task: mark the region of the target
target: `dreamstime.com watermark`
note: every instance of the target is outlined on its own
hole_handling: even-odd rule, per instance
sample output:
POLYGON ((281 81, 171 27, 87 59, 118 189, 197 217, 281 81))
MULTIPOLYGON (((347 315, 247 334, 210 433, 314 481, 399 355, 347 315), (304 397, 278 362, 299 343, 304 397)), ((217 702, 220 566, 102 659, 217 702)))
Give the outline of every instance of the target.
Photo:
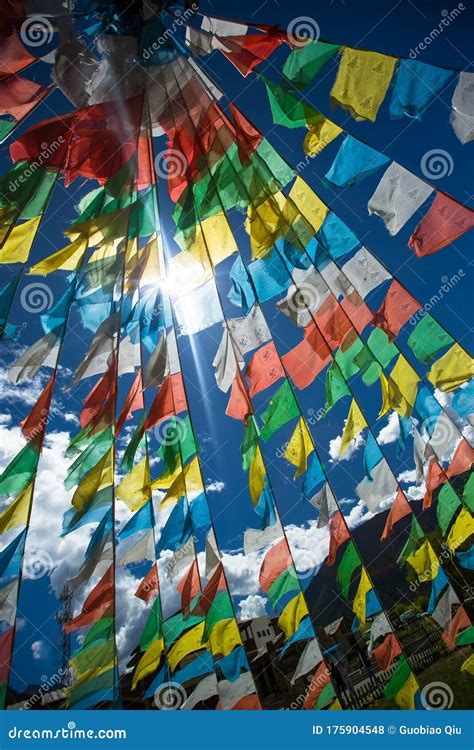
POLYGON ((67 670, 65 670, 61 667, 55 674, 50 677, 44 676, 42 678, 42 682, 37 692, 30 697, 21 710, 31 710, 36 708, 42 704, 42 697, 50 692, 53 687, 62 688, 64 676, 67 674, 67 670))
POLYGON ((152 57, 154 52, 158 51, 162 47, 171 39, 179 28, 186 24, 187 21, 192 17, 199 7, 197 3, 192 3, 190 7, 174 17, 171 27, 164 30, 163 34, 153 41, 149 46, 142 50, 142 58, 146 61, 152 57))
POLYGON ((424 39, 419 42, 415 47, 410 49, 409 57, 413 60, 415 59, 424 51, 440 36, 441 36, 447 27, 460 16, 463 11, 466 10, 466 6, 461 2, 456 7, 449 11, 445 9, 441 11, 441 19, 437 27, 434 27, 424 39))
POLYGON ((127 731, 124 729, 77 729, 75 721, 69 721, 67 726, 60 729, 24 729, 14 726, 8 730, 8 737, 12 740, 27 740, 31 739, 46 740, 61 740, 65 739, 80 740, 90 739, 95 740, 123 740, 127 739, 127 731))
POLYGON ((441 277, 442 284, 436 293, 410 318, 410 325, 415 326, 419 321, 423 317, 430 312, 433 307, 443 300, 444 296, 448 294, 459 281, 464 278, 465 274, 463 269, 459 269, 453 276, 449 277, 445 276, 441 277))
POLYGON ((26 182, 32 177, 35 172, 43 166, 46 165, 49 159, 65 142, 64 136, 58 136, 58 138, 49 144, 45 142, 41 143, 41 149, 37 159, 29 163, 28 165, 15 179, 10 181, 8 188, 10 192, 15 192, 26 182))

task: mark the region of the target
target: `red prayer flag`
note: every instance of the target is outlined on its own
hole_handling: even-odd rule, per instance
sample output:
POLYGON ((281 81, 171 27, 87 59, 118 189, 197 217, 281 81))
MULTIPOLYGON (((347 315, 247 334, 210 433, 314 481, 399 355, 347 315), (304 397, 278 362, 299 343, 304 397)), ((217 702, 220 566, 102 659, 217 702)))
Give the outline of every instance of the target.
POLYGON ((310 385, 316 377, 332 359, 332 355, 321 333, 312 321, 305 329, 305 337, 300 343, 281 358, 284 366, 294 383, 299 389, 303 389, 310 385))
POLYGON ((419 258, 436 252, 454 241, 474 226, 474 212, 443 193, 437 193, 435 198, 427 213, 418 224, 409 240, 408 245, 419 258))
POLYGON ((160 422, 187 409, 187 404, 184 389, 183 379, 181 372, 176 374, 167 376, 162 383, 151 406, 146 420, 144 426, 144 430, 148 430, 160 422))
POLYGON ((268 58, 281 43, 282 38, 272 33, 264 33, 241 36, 229 37, 218 37, 221 44, 220 50, 234 65, 244 77, 245 77, 259 64, 268 58))
POLYGON ((14 631, 14 627, 11 627, 0 636, 0 683, 7 683, 9 675, 12 652, 14 631))
POLYGON ((194 560, 186 574, 182 578, 178 584, 177 590, 181 595, 181 607, 184 619, 188 619, 190 604, 192 600, 200 590, 200 581, 199 570, 197 560, 194 560))
POLYGON ((227 588, 223 567, 221 562, 219 564, 206 585, 192 613, 205 616, 209 610, 213 602, 215 597, 218 592, 227 588))
POLYGON ((236 703, 231 706, 229 710, 262 710, 262 706, 259 698, 256 692, 238 699, 236 703))
POLYGON ((146 602, 146 603, 156 596, 159 591, 159 583, 156 563, 154 563, 150 569, 150 570, 142 580, 139 585, 134 595, 146 602))
POLYGON ((33 440, 43 434, 46 428, 53 389, 55 381, 55 374, 53 374, 49 380, 40 396, 27 417, 20 422, 22 433, 28 442, 33 440))
POLYGON ((394 659, 402 653, 399 642, 394 633, 390 633, 384 640, 381 645, 373 650, 373 655, 382 671, 386 671, 391 665, 394 659))
POLYGON ((134 411, 144 408, 143 393, 141 369, 139 369, 132 384, 125 400, 120 414, 116 422, 116 428, 115 433, 117 437, 122 429, 124 422, 129 419, 134 411))
POLYGON ((459 631, 460 630, 472 625, 471 621, 463 605, 460 605, 450 624, 449 630, 445 630, 442 636, 447 646, 450 651, 454 650, 456 638, 459 631))
POLYGON ((285 537, 284 537, 266 553, 259 574, 259 580, 261 589, 266 592, 279 575, 292 564, 291 554, 285 537))
POLYGON ((69 633, 98 621, 102 617, 113 602, 114 594, 114 567, 112 564, 99 582, 90 593, 84 602, 81 613, 69 622, 65 623, 64 628, 65 633, 69 633))
POLYGON ((19 121, 28 114, 43 97, 48 92, 48 88, 22 77, 15 75, 3 81, 0 80, 0 115, 10 115, 17 121, 19 121))
POLYGON ((474 461, 474 450, 466 439, 463 436, 455 451, 451 462, 446 471, 446 476, 449 478, 460 474, 470 469, 474 461))
POLYGON ((392 531, 395 524, 404 517, 412 512, 411 506, 406 499, 405 495, 401 488, 398 488, 398 492, 387 517, 386 522, 381 538, 382 542, 388 539, 392 531))
POLYGON ((255 352, 246 369, 246 376, 250 384, 249 396, 251 397, 271 386, 281 378, 286 376, 282 367, 278 353, 272 341, 263 346, 255 352))
POLYGON ((82 430, 85 427, 102 411, 104 406, 109 400, 115 396, 116 390, 117 371, 116 364, 118 359, 114 356, 110 365, 107 370, 91 390, 84 400, 82 409, 80 415, 80 426, 82 430))
MULTIPOLYGON (((372 320, 373 316, 372 312, 358 292, 354 290, 345 298, 340 303, 342 308, 348 317, 355 331, 360 334, 372 320)), ((356 340, 353 329, 346 335, 341 343, 341 349, 344 351, 356 340)))
POLYGON ((303 709, 310 710, 314 707, 323 689, 330 681, 329 671, 326 664, 323 660, 314 674, 308 689, 303 705, 303 709))
POLYGON ((329 553, 327 561, 328 566, 334 564, 338 548, 346 541, 350 539, 350 533, 348 529, 343 516, 341 512, 339 511, 331 517, 329 522, 330 540, 329 553))
POLYGON ((431 507, 433 492, 438 486, 446 481, 446 475, 434 456, 429 459, 426 480, 426 491, 423 500, 422 509, 425 510, 431 507))
POLYGON ((229 106, 233 118, 235 129, 235 133, 238 149, 239 159, 242 164, 246 164, 261 142, 263 138, 262 133, 258 130, 253 125, 232 102, 229 106))
POLYGON ((235 419, 243 420, 245 427, 247 424, 247 420, 249 415, 253 414, 253 406, 248 393, 239 367, 237 367, 235 376, 232 385, 231 395, 226 410, 226 415, 235 419))
POLYGON ((397 280, 394 280, 388 290, 386 296, 379 309, 375 315, 373 321, 374 325, 385 331, 391 341, 396 337, 402 327, 422 306, 401 286, 397 280))
POLYGON ((17 73, 38 59, 27 50, 22 43, 16 31, 14 31, 11 35, 1 40, 0 45, 0 76, 5 77, 17 73))

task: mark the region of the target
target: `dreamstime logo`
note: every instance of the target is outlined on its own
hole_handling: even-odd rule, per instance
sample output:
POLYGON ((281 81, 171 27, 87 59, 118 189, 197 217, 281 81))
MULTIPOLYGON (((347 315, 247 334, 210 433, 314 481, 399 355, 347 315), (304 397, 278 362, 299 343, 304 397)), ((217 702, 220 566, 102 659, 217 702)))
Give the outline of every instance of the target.
MULTIPOLYGON (((449 547, 446 542, 441 542, 441 551, 436 560, 429 564, 429 565, 425 570, 418 574, 415 581, 410 582, 409 587, 411 592, 416 593, 422 584, 426 582, 432 581, 438 570, 438 565, 450 559, 452 555, 449 547)), ((455 549, 463 541, 460 537, 456 537, 449 542, 455 549)))
POLYGON ((450 686, 443 682, 431 682, 422 688, 421 695, 421 702, 425 710, 445 710, 450 709, 454 701, 454 695, 450 686))
POLYGON ((24 287, 20 296, 20 303, 23 309, 29 313, 42 313, 51 308, 54 298, 52 291, 46 284, 39 282, 32 282, 24 287))
POLYGON ((35 161, 29 162, 15 179, 9 183, 8 190, 13 193, 22 185, 28 182, 29 178, 34 175, 35 172, 48 162, 49 158, 66 142, 64 138, 61 134, 58 138, 50 143, 45 142, 45 141, 40 144, 41 149, 35 161))
POLYGON ((430 417, 423 421, 422 426, 429 437, 429 443, 436 448, 436 446, 444 446, 453 436, 452 422, 446 415, 442 414, 430 417))
POLYGON ((410 319, 410 325, 415 326, 419 321, 423 317, 448 294, 459 281, 464 278, 465 274, 463 269, 459 269, 457 273, 453 274, 450 278, 447 276, 442 276, 440 280, 441 281, 441 285, 437 292, 433 295, 428 302, 423 305, 410 319))
POLYGON ((141 54, 144 61, 148 61, 153 57, 153 53, 165 46, 174 35, 178 28, 182 27, 192 17, 199 7, 197 3, 192 3, 190 7, 183 11, 179 8, 175 10, 175 14, 171 28, 166 28, 161 35, 148 46, 142 50, 141 54))
POLYGON ((453 159, 449 153, 442 149, 432 149, 424 154, 421 161, 421 169, 422 173, 427 179, 436 180, 441 179, 452 174, 454 167, 454 163, 453 159))
POLYGON ((414 48, 410 49, 409 57, 414 60, 436 40, 453 21, 457 19, 466 8, 462 2, 450 11, 443 9, 441 12, 441 19, 437 27, 434 27, 424 39, 417 44, 414 48))
POLYGON ((287 34, 290 44, 295 47, 303 47, 311 41, 317 41, 320 36, 320 28, 315 19, 307 16, 301 16, 291 20, 287 28, 287 34))
POLYGON ((288 308, 293 312, 297 314, 306 310, 310 311, 318 307, 320 302, 320 295, 317 289, 315 289, 312 285, 302 282, 288 301, 288 308))
POLYGON ((179 710, 184 703, 187 697, 186 691, 180 683, 174 682, 165 682, 157 688, 154 694, 154 702, 157 708, 161 710, 179 710))
POLYGON ((38 15, 27 18, 23 23, 20 30, 20 37, 22 41, 26 46, 37 47, 50 43, 53 37, 54 32, 52 24, 47 18, 38 15))
POLYGON ((316 411, 312 408, 309 408, 307 412, 308 416, 306 422, 313 426, 326 415, 330 411, 331 406, 327 404, 325 406, 321 407, 316 411))
POLYGON ((25 552, 23 566, 23 574, 26 579, 33 580, 39 579, 50 574, 53 567, 53 561, 51 555, 46 550, 39 548, 33 548, 25 552))
POLYGON ((29 710, 34 709, 37 705, 42 703, 42 696, 48 693, 52 688, 62 686, 64 677, 68 671, 60 667, 58 672, 49 677, 46 675, 42 675, 41 680, 41 684, 38 689, 38 691, 32 695, 24 705, 22 710, 29 710))
POLYGON ((309 683, 307 690, 303 693, 300 693, 294 701, 290 705, 288 710, 299 710, 309 696, 315 691, 319 693, 322 687, 327 684, 328 678, 331 675, 327 667, 321 672, 313 682, 313 678, 310 674, 307 678, 309 683))
POLYGON ((187 436, 188 427, 185 421, 176 417, 173 421, 167 423, 163 422, 156 427, 154 431, 155 438, 162 444, 168 446, 172 446, 184 441, 187 436))
POLYGON ((187 164, 185 157, 180 151, 173 149, 168 149, 159 153, 155 159, 155 170, 158 176, 164 179, 174 179, 177 177, 182 177, 186 174, 187 164))

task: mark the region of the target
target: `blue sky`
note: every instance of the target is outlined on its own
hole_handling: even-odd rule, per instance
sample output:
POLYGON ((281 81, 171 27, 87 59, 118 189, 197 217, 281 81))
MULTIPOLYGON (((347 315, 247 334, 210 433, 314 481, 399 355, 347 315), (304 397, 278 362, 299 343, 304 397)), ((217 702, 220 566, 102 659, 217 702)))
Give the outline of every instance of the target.
MULTIPOLYGON (((347 190, 331 190, 321 180, 337 153, 340 144, 337 140, 305 168, 301 175, 423 305, 441 287, 443 277, 462 270, 464 275, 453 291, 432 313, 466 348, 472 348, 470 297, 472 282, 469 259, 470 235, 428 258, 417 259, 407 247, 407 241, 415 222, 411 221, 394 239, 389 236, 379 218, 367 216, 367 202, 382 175, 382 170, 358 186, 347 190)), ((241 424, 224 416, 227 396, 216 389, 211 363, 222 333, 217 325, 190 340, 179 339, 192 419, 201 445, 204 476, 215 489, 207 494, 222 549, 235 551, 241 547, 243 529, 256 524, 247 489, 247 477, 240 467, 239 445, 244 434, 241 424)), ((317 4, 308 2, 255 4, 244 0, 238 3, 202 2, 201 11, 258 23, 279 24, 283 29, 296 17, 307 16, 317 21, 322 39, 406 57, 439 22, 446 5, 440 2, 339 2, 317 4)), ((449 123, 450 103, 456 82, 454 74, 441 98, 430 107, 421 122, 389 120, 390 90, 374 124, 356 122, 340 110, 330 113, 329 93, 335 77, 336 61, 328 63, 316 81, 304 91, 306 99, 344 128, 421 176, 420 160, 430 149, 444 149, 453 161, 452 174, 433 184, 467 204, 473 192, 471 145, 461 146, 449 123)), ((24 583, 19 606, 24 626, 18 630, 12 685, 37 682, 43 674, 51 674, 59 663, 59 629, 52 616, 58 607, 47 577, 24 583), (31 644, 41 640, 40 658, 32 660, 31 644)), ((302 159, 304 131, 273 126, 263 84, 252 74, 246 80, 217 52, 200 61, 227 95, 258 128, 293 167, 302 159)), ((281 431, 268 445, 265 456, 279 509, 298 547, 298 529, 307 528, 314 514, 299 502, 301 482, 292 482, 292 471, 278 453, 292 432, 292 425, 281 431)), ((355 502, 354 486, 363 476, 361 447, 350 462, 330 463, 328 444, 340 435, 349 404, 346 398, 312 429, 339 499, 349 499, 348 513, 355 502)), ((74 215, 74 205, 91 186, 78 179, 67 191, 58 185, 30 259, 32 264, 64 245, 62 234, 74 215)), ((469 10, 465 10, 419 57, 420 61, 458 69, 466 68, 471 43, 469 10)), ((64 413, 49 423, 48 431, 57 432, 56 445, 67 444, 66 433, 74 434, 78 427, 64 419, 64 414, 76 414, 91 385, 88 381, 70 396, 63 394, 64 413)), ((302 336, 275 308, 275 299, 262 306, 281 354, 288 351, 302 336)), ((74 324, 65 341, 63 364, 74 371, 91 338, 74 324)), ((22 310, 18 293, 10 322, 27 324, 18 343, 28 345, 42 335, 38 318, 22 310)), ((298 395, 305 416, 324 405, 324 376, 298 395)), ((62 94, 54 93, 35 113, 28 124, 71 110, 62 94)), ((218 284, 228 317, 242 314, 227 300, 231 259, 218 268, 218 284)), ((259 70, 276 82, 289 50, 284 44, 259 70)), ((4 411, 11 411, 13 426, 29 411, 25 399, 15 400, 8 394, 4 411)), ((379 404, 371 392, 356 384, 357 393, 372 420, 376 418, 379 404)), ((399 473, 412 467, 411 455, 396 456, 394 442, 387 444, 387 454, 399 473)), ((172 231, 165 185, 160 185, 164 232, 171 237, 172 231)), ((242 569, 234 571, 235 603, 247 597, 242 569)), ((238 217, 231 221, 246 258, 250 250, 238 217)), ((50 66, 37 65, 27 72, 34 79, 46 83, 50 66)), ((8 142, 0 147, 0 167, 9 169, 8 142)), ((256 408, 263 410, 272 392, 266 391, 255 399, 256 408)), ((65 286, 53 278, 50 288, 55 298, 65 286)), ((51 491, 60 493, 60 482, 51 477, 51 491)), ((68 509, 64 493, 58 500, 57 508, 68 509)), ((73 554, 70 566, 80 564, 80 555, 73 554)), ((388 424, 387 418, 377 425, 376 434, 388 424)), ((71 379, 67 372, 61 375, 60 385, 71 379)), ((52 473, 54 464, 51 451, 47 468, 52 473)), ((156 152, 165 147, 163 139, 155 144, 156 152)), ((308 552, 302 543, 301 561, 308 552)), ((35 505, 34 515, 42 513, 41 507, 35 505)), ((405 345, 406 335, 402 334, 400 347, 405 345)), ((31 283, 31 276, 21 283, 31 283)))

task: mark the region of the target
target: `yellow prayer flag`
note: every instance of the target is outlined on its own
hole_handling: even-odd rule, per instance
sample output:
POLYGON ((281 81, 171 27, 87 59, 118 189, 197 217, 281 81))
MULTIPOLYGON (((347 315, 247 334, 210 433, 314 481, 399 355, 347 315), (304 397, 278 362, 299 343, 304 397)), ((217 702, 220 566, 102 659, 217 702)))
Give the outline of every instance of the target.
POLYGON ((109 242, 122 239, 128 235, 129 219, 132 205, 122 209, 83 221, 70 227, 64 234, 73 241, 80 238, 87 239, 88 243, 91 247, 99 244, 103 242, 109 242))
POLYGON ((113 454, 114 450, 112 446, 103 457, 81 481, 76 489, 72 499, 72 504, 78 511, 82 511, 87 504, 92 500, 99 491, 113 484, 113 454))
POLYGON ((116 489, 116 496, 125 503, 132 512, 139 510, 149 499, 151 495, 150 477, 148 456, 146 455, 139 463, 134 466, 130 473, 126 475, 116 489))
POLYGON ((457 548, 474 533, 474 518, 467 508, 463 507, 460 512, 448 535, 447 542, 449 549, 453 554, 457 548))
POLYGON ((245 228, 250 236, 252 255, 253 259, 265 257, 272 249, 277 239, 281 236, 285 229, 282 211, 287 199, 280 191, 259 204, 250 203, 248 207, 245 228))
POLYGON ((461 666, 461 672, 466 672, 474 676, 474 654, 471 654, 463 663, 461 666))
POLYGON ((418 386, 420 378, 404 356, 400 354, 395 365, 390 374, 390 378, 392 382, 392 386, 395 385, 402 397, 399 403, 393 406, 393 407, 401 417, 408 417, 412 413, 417 394, 418 386))
POLYGON ((307 470, 307 460, 309 456, 314 449, 313 443, 304 419, 301 417, 298 421, 294 432, 288 444, 284 454, 285 458, 298 468, 293 479, 295 479, 307 470))
POLYGON ((435 579, 439 569, 439 560, 428 540, 426 540, 417 551, 407 557, 405 561, 411 565, 422 581, 427 581, 435 579))
POLYGON ((185 494, 189 494, 196 491, 200 492, 204 491, 198 457, 196 455, 179 474, 160 503, 160 509, 175 503, 185 494))
POLYGON ((58 251, 48 256, 38 263, 30 268, 28 272, 29 275, 41 275, 45 276, 56 270, 71 271, 75 271, 83 259, 87 246, 87 241, 81 238, 71 243, 58 251))
POLYGON ((331 704, 328 708, 327 710, 342 710, 342 707, 338 698, 336 698, 331 704))
POLYGON ((412 672, 410 675, 404 685, 394 697, 394 699, 398 706, 403 710, 415 710, 415 696, 419 688, 419 686, 412 672))
POLYGON ((35 236, 42 217, 41 215, 15 226, 10 233, 4 245, 0 250, 0 264, 7 263, 23 263, 27 261, 35 236))
POLYGON ((444 355, 433 364, 427 376, 428 380, 436 387, 445 392, 451 392, 473 377, 474 377, 474 361, 462 347, 456 342, 444 355))
POLYGON ((285 606, 278 620, 278 626, 284 631, 286 640, 288 640, 297 630, 303 617, 309 614, 303 594, 299 593, 285 606))
POLYGON ((303 148, 304 152, 310 157, 314 157, 318 154, 331 142, 342 133, 342 129, 334 123, 326 118, 321 123, 308 125, 308 132, 304 139, 303 148))
POLYGON ((210 267, 209 255, 213 266, 215 266, 237 251, 237 246, 231 229, 225 214, 221 212, 202 221, 196 227, 196 231, 192 241, 185 251, 190 253, 205 267, 210 267))
MULTIPOLYGON (((319 230, 325 219, 329 209, 319 197, 312 189, 301 177, 297 176, 288 196, 288 201, 285 207, 284 213, 288 224, 295 229, 295 224, 301 224, 301 217, 306 221, 309 226, 306 236, 301 237, 299 244, 303 246, 302 249, 306 248, 307 243, 315 233, 319 230), (298 221, 298 213, 300 216, 298 221)), ((291 235, 289 239, 291 242, 291 235)))
POLYGON ((162 638, 157 640, 152 641, 138 663, 133 676, 132 687, 132 691, 136 688, 137 683, 146 676, 155 671, 159 664, 164 648, 164 641, 162 638))
POLYGON ((330 94, 332 106, 339 106, 348 111, 356 121, 366 120, 375 121, 378 110, 388 90, 396 62, 396 58, 373 52, 343 47, 340 63, 336 79, 330 94))
POLYGON ((262 491, 264 487, 266 472, 260 447, 257 444, 254 456, 249 467, 249 490, 253 505, 257 505, 262 491))
POLYGON ((93 679, 110 670, 114 667, 116 663, 116 659, 113 659, 105 665, 91 669, 86 672, 83 672, 77 679, 71 687, 66 689, 66 692, 69 697, 73 696, 74 690, 83 684, 93 679))
POLYGON ((227 618, 216 623, 213 628, 209 637, 208 646, 213 656, 221 655, 226 657, 234 648, 242 643, 238 626, 235 618, 227 618))
POLYGON ((0 515, 0 535, 12 529, 27 523, 28 515, 31 501, 33 486, 32 481, 12 502, 0 515))
POLYGON ((189 630, 177 641, 172 646, 168 653, 168 661, 171 671, 173 671, 182 659, 189 654, 204 648, 205 646, 201 642, 203 636, 205 624, 204 621, 189 630))
POLYGON ((366 598, 368 593, 372 588, 372 584, 368 576, 364 567, 361 568, 361 576, 358 587, 353 602, 352 610, 357 618, 361 626, 364 627, 366 622, 366 598))
POLYGON ((182 471, 182 467, 179 458, 175 469, 171 472, 166 471, 154 480, 151 484, 151 490, 161 490, 171 488, 171 487, 182 471))
POLYGON ((355 399, 353 399, 351 405, 343 432, 339 453, 339 457, 343 456, 350 444, 367 425, 367 423, 355 399))

